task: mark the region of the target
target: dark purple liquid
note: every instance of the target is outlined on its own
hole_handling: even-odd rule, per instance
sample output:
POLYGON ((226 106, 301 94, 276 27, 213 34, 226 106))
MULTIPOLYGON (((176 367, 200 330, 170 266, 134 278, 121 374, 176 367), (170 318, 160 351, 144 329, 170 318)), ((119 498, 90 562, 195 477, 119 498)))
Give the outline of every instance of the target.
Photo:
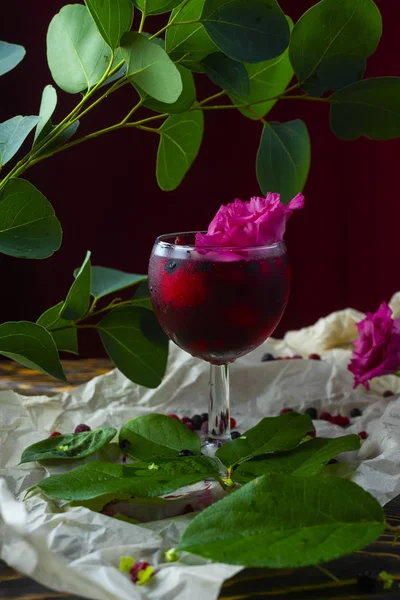
POLYGON ((169 258, 152 253, 149 268, 149 282, 153 307, 156 315, 165 332, 176 344, 194 356, 216 364, 231 362, 255 349, 270 336, 280 321, 287 303, 290 286, 290 269, 285 255, 262 258, 227 261, 211 261, 204 256, 195 258, 187 251, 187 258, 169 258))

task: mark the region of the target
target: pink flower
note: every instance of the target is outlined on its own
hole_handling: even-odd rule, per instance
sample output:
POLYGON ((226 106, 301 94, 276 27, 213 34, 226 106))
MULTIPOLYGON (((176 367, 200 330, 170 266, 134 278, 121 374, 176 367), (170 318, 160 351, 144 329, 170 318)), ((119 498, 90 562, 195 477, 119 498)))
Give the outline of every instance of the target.
POLYGON ((238 199, 226 206, 221 206, 208 228, 207 234, 196 233, 196 246, 246 247, 267 245, 282 241, 285 231, 287 221, 294 211, 304 207, 304 195, 298 194, 286 207, 280 200, 280 195, 276 193, 268 193, 266 198, 254 197, 246 203, 238 199))
POLYGON ((351 362, 348 368, 354 375, 354 387, 360 384, 364 384, 365 388, 369 390, 369 382, 372 378, 384 375, 393 374, 400 368, 400 319, 392 319, 392 312, 387 303, 383 302, 376 313, 367 313, 366 318, 357 325, 359 335, 358 339, 355 343, 355 349, 353 353, 351 362))

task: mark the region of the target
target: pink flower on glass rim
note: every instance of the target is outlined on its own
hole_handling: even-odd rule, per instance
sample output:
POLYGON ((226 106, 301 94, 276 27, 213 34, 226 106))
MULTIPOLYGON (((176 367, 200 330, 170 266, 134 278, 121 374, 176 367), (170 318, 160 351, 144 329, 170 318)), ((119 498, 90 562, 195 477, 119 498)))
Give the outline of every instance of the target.
POLYGON ((392 319, 392 309, 384 301, 376 313, 367 313, 365 319, 357 324, 359 336, 355 344, 351 362, 348 368, 354 375, 354 387, 362 383, 369 391, 369 380, 375 377, 396 373, 400 366, 400 319, 392 319))
POLYGON ((276 193, 268 193, 266 198, 254 197, 245 202, 238 199, 226 206, 222 205, 210 224, 206 234, 196 233, 196 247, 212 246, 235 247, 247 247, 267 245, 282 241, 285 231, 287 221, 294 211, 304 207, 304 197, 301 193, 294 197, 286 207, 280 200, 280 195, 276 193))

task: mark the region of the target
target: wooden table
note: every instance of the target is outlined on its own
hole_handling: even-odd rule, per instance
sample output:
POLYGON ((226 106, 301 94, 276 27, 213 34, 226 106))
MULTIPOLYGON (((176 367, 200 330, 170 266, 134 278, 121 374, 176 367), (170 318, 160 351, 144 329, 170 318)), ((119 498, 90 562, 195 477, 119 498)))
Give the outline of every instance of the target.
MULTIPOLYGON (((239 600, 270 598, 294 600, 336 599, 349 600, 400 598, 400 541, 395 544, 392 533, 384 533, 379 540, 366 549, 323 566, 339 581, 333 580, 329 574, 315 567, 296 569, 269 570, 265 569, 247 569, 225 583, 221 591, 220 599, 239 600), (372 592, 361 592, 357 585, 357 574, 367 570, 376 572, 387 571, 395 580, 392 589, 386 591, 380 588, 372 592)), ((108 360, 88 360, 64 361, 64 367, 70 386, 55 381, 51 378, 24 368, 10 362, 0 362, 0 390, 13 389, 25 395, 52 394, 86 381, 96 375, 107 372, 112 366, 108 360)), ((0 600, 49 600, 63 598, 70 600, 81 600, 81 598, 64 593, 55 592, 44 587, 27 577, 20 574, 0 561, 0 600)), ((386 517, 394 525, 400 524, 400 496, 385 506, 386 517)))

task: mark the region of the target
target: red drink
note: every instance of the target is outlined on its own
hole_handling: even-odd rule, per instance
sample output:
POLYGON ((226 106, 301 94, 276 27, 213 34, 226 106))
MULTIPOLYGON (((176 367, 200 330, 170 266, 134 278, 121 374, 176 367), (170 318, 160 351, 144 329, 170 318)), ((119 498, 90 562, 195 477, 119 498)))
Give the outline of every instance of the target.
POLYGON ((236 249, 216 248, 200 254, 193 246, 185 245, 193 242, 193 236, 187 234, 179 245, 174 245, 174 236, 164 236, 156 242, 149 265, 149 282, 153 307, 159 322, 169 337, 179 346, 191 354, 217 365, 231 362, 255 349, 270 336, 278 324, 286 307, 290 285, 290 271, 283 242, 263 247, 236 249))

